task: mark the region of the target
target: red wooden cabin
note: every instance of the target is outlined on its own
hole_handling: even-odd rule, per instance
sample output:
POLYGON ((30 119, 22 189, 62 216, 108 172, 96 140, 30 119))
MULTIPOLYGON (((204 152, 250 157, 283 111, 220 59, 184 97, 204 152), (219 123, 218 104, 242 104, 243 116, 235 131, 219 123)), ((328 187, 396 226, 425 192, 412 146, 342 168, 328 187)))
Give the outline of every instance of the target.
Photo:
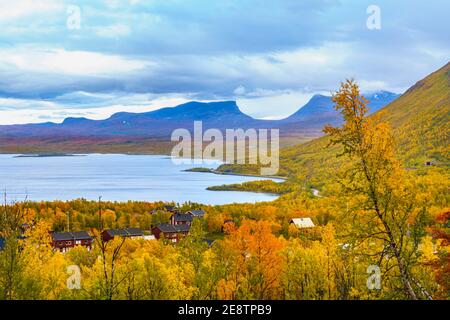
POLYGON ((52 240, 52 246, 53 248, 62 252, 65 252, 72 248, 76 246, 84 246, 91 249, 92 245, 93 239, 86 231, 81 231, 77 232, 51 232, 52 240))

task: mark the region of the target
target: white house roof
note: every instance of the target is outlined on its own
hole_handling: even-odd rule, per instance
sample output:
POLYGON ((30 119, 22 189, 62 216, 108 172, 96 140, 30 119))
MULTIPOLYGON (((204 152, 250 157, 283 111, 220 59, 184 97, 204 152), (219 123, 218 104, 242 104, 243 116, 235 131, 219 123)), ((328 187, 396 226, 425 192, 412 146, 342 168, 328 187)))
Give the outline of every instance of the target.
POLYGON ((316 227, 311 219, 311 218, 295 218, 291 220, 291 224, 292 223, 298 228, 305 228, 316 227))

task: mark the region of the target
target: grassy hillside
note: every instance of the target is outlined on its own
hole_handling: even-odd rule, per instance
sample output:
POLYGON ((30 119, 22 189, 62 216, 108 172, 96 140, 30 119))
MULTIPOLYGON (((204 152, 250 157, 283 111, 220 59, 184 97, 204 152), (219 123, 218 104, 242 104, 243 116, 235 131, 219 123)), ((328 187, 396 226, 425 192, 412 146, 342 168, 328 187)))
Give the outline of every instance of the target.
MULTIPOLYGON (((382 119, 390 122, 397 145, 397 155, 408 168, 423 168, 426 161, 433 161, 437 167, 449 167, 450 121, 450 62, 447 65, 418 82, 400 97, 380 111, 382 119)), ((329 146, 329 138, 326 136, 301 144, 282 149, 280 153, 280 176, 287 176, 291 179, 303 181, 310 185, 322 185, 325 180, 337 172, 337 169, 343 165, 345 160, 335 156, 340 153, 339 146, 329 146)), ((220 167, 220 171, 249 172, 258 173, 258 168, 254 166, 225 166, 220 167)))
MULTIPOLYGON (((399 98, 380 111, 382 119, 390 122, 397 145, 397 156, 409 167, 422 167, 426 161, 433 161, 439 166, 449 166, 450 125, 450 62, 447 65, 417 83, 399 98)), ((339 151, 338 147, 328 147, 329 137, 323 137, 304 144, 284 149, 281 153, 282 174, 296 175, 302 178, 312 178, 312 183, 314 183, 313 177, 324 171, 331 172, 342 164, 340 159, 335 156, 339 151)))
POLYGON ((398 144, 398 154, 408 165, 412 166, 419 165, 426 161, 432 160, 442 164, 448 164, 449 156, 450 132, 450 62, 444 67, 418 82, 412 87, 400 98, 384 108, 385 112, 384 118, 390 123, 393 128, 394 135, 398 144))

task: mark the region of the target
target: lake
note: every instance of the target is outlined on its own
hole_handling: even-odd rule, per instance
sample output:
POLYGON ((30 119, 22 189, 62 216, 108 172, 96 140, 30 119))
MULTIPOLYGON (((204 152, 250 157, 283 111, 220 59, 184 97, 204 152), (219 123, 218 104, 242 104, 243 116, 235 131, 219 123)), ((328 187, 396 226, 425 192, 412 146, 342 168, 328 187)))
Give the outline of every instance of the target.
POLYGON ((271 201, 278 197, 275 195, 259 193, 224 191, 207 191, 206 187, 218 185, 238 183, 265 179, 254 177, 220 175, 209 173, 187 172, 183 170, 196 167, 216 168, 220 163, 216 162, 199 165, 186 164, 175 165, 170 157, 164 156, 141 155, 93 154, 83 156, 51 157, 17 157, 10 155, 0 154, 0 188, 2 193, 6 190, 9 200, 21 201, 26 198, 31 201, 52 200, 69 200, 79 198, 84 198, 90 200, 97 200, 100 195, 104 201, 173 201, 181 203, 188 201, 216 205, 220 204, 271 201))

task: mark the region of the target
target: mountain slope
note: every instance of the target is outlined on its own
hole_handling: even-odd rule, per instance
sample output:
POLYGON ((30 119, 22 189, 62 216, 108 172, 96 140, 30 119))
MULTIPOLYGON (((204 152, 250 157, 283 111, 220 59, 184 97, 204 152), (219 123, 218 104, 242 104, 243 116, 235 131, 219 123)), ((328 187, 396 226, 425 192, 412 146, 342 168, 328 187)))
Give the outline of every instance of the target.
POLYGON ((447 65, 418 82, 405 93, 402 98, 386 107, 383 119, 389 122, 393 128, 393 133, 397 140, 399 153, 404 160, 416 160, 412 162, 431 160, 443 162, 449 162, 450 128, 450 62, 447 65))
MULTIPOLYGON (((423 166, 425 161, 434 161, 441 166, 448 166, 450 162, 449 152, 450 138, 450 62, 447 65, 418 82, 400 97, 381 110, 383 119, 389 122, 393 130, 393 134, 397 144, 397 156, 408 166, 423 166)), ((325 136, 303 144, 283 149, 280 156, 281 174, 309 181, 310 183, 320 185, 325 177, 333 174, 342 164, 343 159, 335 156, 341 151, 338 146, 328 147, 329 137, 325 136)))
POLYGON ((150 120, 156 120, 175 121, 179 122, 200 120, 210 122, 219 123, 223 123, 223 121, 230 121, 237 123, 252 122, 254 119, 246 115, 240 111, 235 101, 225 101, 221 102, 213 102, 209 103, 193 102, 186 103, 173 108, 168 107, 145 113, 129 113, 123 112, 115 114, 107 120, 112 121, 126 122, 137 121, 145 119, 150 120))

